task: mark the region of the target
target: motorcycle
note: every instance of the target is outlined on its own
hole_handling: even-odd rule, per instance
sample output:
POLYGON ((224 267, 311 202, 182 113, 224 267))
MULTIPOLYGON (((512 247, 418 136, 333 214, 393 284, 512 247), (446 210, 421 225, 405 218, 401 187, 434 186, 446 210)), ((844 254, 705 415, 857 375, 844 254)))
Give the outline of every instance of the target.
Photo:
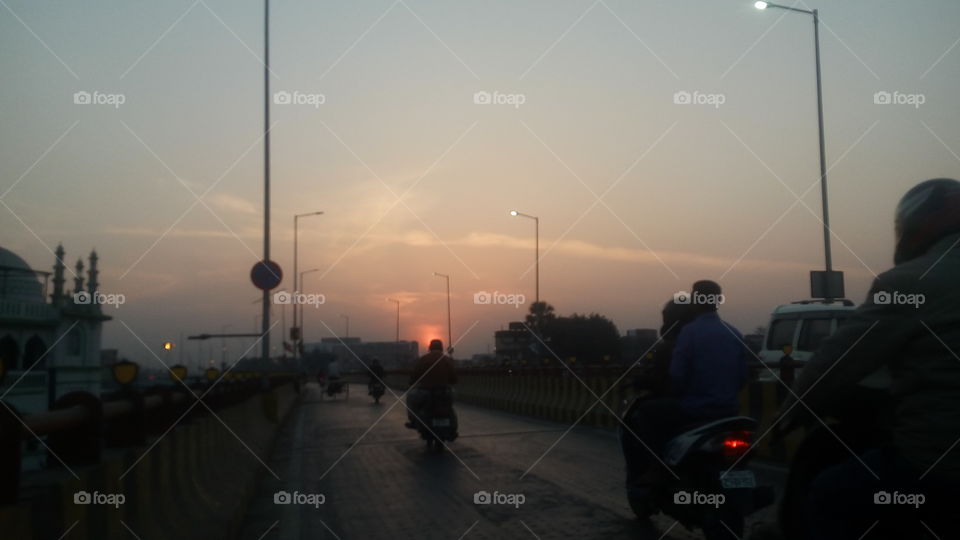
POLYGON ((426 441, 428 449, 435 450, 441 450, 444 446, 443 442, 453 442, 458 436, 458 419, 453 406, 453 390, 449 387, 431 389, 416 413, 414 424, 422 439, 426 441))
POLYGON ((368 394, 372 396, 377 404, 379 404, 381 398, 385 392, 385 385, 380 381, 374 381, 369 384, 368 394))
POLYGON ((332 399, 335 398, 337 394, 344 394, 344 399, 349 399, 349 384, 344 383, 339 377, 334 377, 327 380, 325 390, 321 394, 321 398, 322 400, 324 395, 332 399))
MULTIPOLYGON (((659 457, 674 473, 655 485, 648 491, 632 485, 628 476, 627 494, 629 506, 639 519, 646 521, 660 510, 689 529, 701 528, 707 540, 737 538, 743 537, 745 516, 774 503, 773 486, 758 486, 755 473, 747 468, 758 425, 757 421, 749 417, 739 416, 720 419, 687 427, 684 432, 670 440, 659 457)), ((627 404, 621 418, 622 422, 619 431, 621 445, 629 470, 637 452, 649 452, 642 445, 638 445, 635 436, 625 427, 642 398, 635 398, 627 404)))
MULTIPOLYGON (((807 428, 792 459, 778 514, 779 538, 785 540, 805 540, 809 537, 807 508, 812 482, 824 470, 850 460, 852 455, 859 455, 868 449, 888 445, 891 441, 890 432, 880 426, 889 425, 888 420, 892 413, 892 402, 886 390, 862 385, 851 394, 851 399, 844 400, 844 404, 833 409, 827 424, 817 422, 811 414, 804 412, 793 415, 772 436, 780 440, 788 434, 801 428, 807 428)), ((942 507, 942 501, 952 500, 951 495, 937 499, 940 503, 929 500, 918 509, 903 505, 883 506, 883 516, 869 537, 888 538, 914 538, 920 540, 932 540, 939 538, 933 531, 956 530, 957 523, 943 524, 944 519, 955 519, 955 508, 942 507)))

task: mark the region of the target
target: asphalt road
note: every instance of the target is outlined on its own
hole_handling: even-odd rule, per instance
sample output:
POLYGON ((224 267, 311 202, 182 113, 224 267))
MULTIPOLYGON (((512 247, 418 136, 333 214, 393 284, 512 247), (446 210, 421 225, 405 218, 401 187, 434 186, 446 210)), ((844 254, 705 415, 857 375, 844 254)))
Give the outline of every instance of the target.
MULTIPOLYGON (((419 540, 577 538, 631 539, 646 538, 680 539, 701 538, 663 515, 657 519, 658 532, 652 535, 638 526, 625 501, 623 486, 623 461, 615 434, 602 430, 564 425, 458 404, 461 436, 442 453, 430 452, 414 431, 404 428, 405 410, 389 392, 378 406, 366 395, 366 386, 352 385, 349 400, 322 398, 318 387, 308 384, 306 397, 284 427, 273 456, 263 462, 270 468, 244 520, 242 538, 294 540, 317 539, 415 539, 419 540), (484 490, 504 504, 475 504, 475 495, 484 490), (289 493, 293 504, 276 504, 275 499, 279 491, 289 493)), ((760 481, 782 481, 782 470, 760 468, 760 481)))

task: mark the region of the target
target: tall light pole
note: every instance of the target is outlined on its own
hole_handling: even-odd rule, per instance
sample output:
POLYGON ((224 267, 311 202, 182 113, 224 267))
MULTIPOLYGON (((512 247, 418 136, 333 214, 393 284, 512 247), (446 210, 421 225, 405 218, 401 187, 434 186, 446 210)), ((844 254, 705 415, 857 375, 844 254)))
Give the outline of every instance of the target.
POLYGON ((346 330, 345 339, 349 339, 349 324, 350 318, 348 315, 344 314, 340 314, 340 317, 344 318, 346 322, 346 330))
MULTIPOLYGON (((300 290, 298 284, 302 284, 302 279, 298 282, 298 252, 298 225, 300 217, 305 217, 323 215, 323 211, 294 214, 294 246, 293 269, 294 275, 293 294, 295 299, 300 290)), ((297 339, 293 339, 294 359, 297 359, 299 355, 298 341, 302 338, 302 330, 296 330, 301 334, 297 339)), ((298 318, 296 305, 294 305, 293 324, 293 328, 298 328, 298 318)))
MULTIPOLYGON (((226 351, 225 338, 221 336, 221 365, 225 365, 226 361, 226 351)), ((221 330, 221 334, 226 334, 226 330, 232 327, 232 324, 223 324, 221 330)))
MULTIPOLYGON (((303 304, 301 301, 298 306, 296 302, 294 305, 295 314, 298 309, 300 313, 300 321, 301 327, 299 331, 299 341, 303 342, 304 330, 301 326, 304 326, 305 320, 303 313, 303 304)), ((303 284, 305 275, 319 270, 319 268, 312 268, 299 273, 299 282, 301 287, 305 288, 303 284)), ((299 345, 295 341, 294 345, 299 355, 299 345)))
POLYGON ((400 340, 399 336, 400 320, 400 300, 391 298, 386 298, 387 301, 396 303, 396 341, 398 344, 400 340))
POLYGON ((539 217, 537 216, 530 215, 513 210, 510 214, 516 217, 523 217, 534 220, 535 224, 535 303, 539 303, 539 217))
POLYGON ((762 1, 758 1, 753 4, 758 9, 777 8, 805 14, 812 16, 814 28, 815 56, 816 81, 819 136, 820 181, 821 185, 823 231, 824 243, 825 267, 828 278, 832 272, 832 260, 830 234, 828 201, 827 178, 825 159, 825 144, 821 74, 819 35, 819 18, 817 9, 809 10, 762 1))
MULTIPOLYGON (((263 261, 265 265, 270 259, 270 124, 269 43, 269 0, 264 0, 264 137, 264 212, 263 261)), ((265 360, 270 358, 270 291, 264 287, 262 294, 261 329, 261 356, 265 360)))
POLYGON ((396 334, 395 338, 396 343, 395 348, 395 364, 399 364, 400 348, 400 299, 386 298, 387 301, 396 303, 396 334))
POLYGON ((442 274, 434 271, 434 276, 445 278, 446 282, 447 309, 448 329, 448 345, 447 349, 449 354, 453 355, 452 328, 450 302, 450 276, 446 274, 442 274))

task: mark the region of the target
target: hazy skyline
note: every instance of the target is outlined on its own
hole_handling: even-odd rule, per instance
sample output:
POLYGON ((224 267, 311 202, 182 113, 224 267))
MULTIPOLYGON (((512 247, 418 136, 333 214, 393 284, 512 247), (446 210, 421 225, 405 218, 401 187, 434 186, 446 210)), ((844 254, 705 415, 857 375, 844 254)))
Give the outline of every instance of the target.
MULTIPOLYGON (((299 270, 321 269, 308 277, 305 292, 323 293, 327 304, 305 309, 307 342, 344 331, 340 313, 351 314, 351 335, 370 340, 394 339, 394 298, 403 299, 401 339, 447 338, 444 284, 433 271, 452 275, 454 337, 459 358, 492 348, 493 331, 523 317, 526 307, 474 305, 477 291, 533 294, 533 223, 508 215, 512 208, 541 217, 541 296, 562 314, 596 312, 609 316, 621 330, 658 327, 661 303, 699 278, 719 280, 728 296, 721 313, 746 333, 765 322, 773 305, 808 298, 808 271, 823 267, 818 178, 812 27, 808 16, 775 10, 757 11, 750 1, 599 1, 463 3, 384 0, 359 3, 274 1, 271 18, 272 90, 324 97, 321 105, 272 104, 272 256, 286 272, 282 289, 292 286, 292 215, 321 209, 326 214, 301 221, 299 270), (521 105, 475 104, 477 91, 522 96, 521 105), (676 92, 723 97, 720 105, 675 104, 676 92)), ((104 331, 104 346, 133 359, 151 362, 139 339, 152 347, 186 333, 252 330, 258 293, 249 282, 249 269, 262 254, 262 2, 193 1, 62 4, 3 0, 0 4, 0 67, 7 75, 0 101, 4 145, 0 145, 0 244, 24 257, 36 270, 51 270, 56 243, 63 242, 69 267, 95 247, 100 256, 101 290, 127 296, 104 331), (73 103, 78 91, 123 95, 121 106, 73 103)), ((824 1, 797 5, 820 9, 827 154, 835 267, 846 272, 847 296, 860 303, 873 276, 892 265, 892 208, 906 189, 926 177, 960 177, 960 116, 954 100, 960 89, 960 5, 946 1, 925 3, 824 1), (922 97, 923 104, 876 104, 875 93, 922 97)), ((233 343, 233 360, 246 347, 233 343)))

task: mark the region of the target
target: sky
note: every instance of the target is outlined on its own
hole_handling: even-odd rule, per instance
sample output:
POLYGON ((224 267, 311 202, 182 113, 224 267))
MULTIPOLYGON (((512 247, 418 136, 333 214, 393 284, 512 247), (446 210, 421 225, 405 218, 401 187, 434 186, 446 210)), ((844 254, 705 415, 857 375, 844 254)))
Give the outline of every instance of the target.
MULTIPOLYGON (((725 290, 723 316, 746 333, 766 323, 773 306, 809 297, 809 271, 824 268, 812 17, 737 0, 693 1, 582 0, 458 2, 436 0, 286 1, 271 3, 270 79, 271 95, 271 256, 286 272, 280 289, 292 290, 293 214, 320 211, 325 214, 300 220, 300 270, 311 270, 301 290, 324 297, 324 304, 305 308, 305 341, 345 334, 348 315, 351 335, 370 341, 394 339, 395 305, 386 298, 401 299, 401 339, 446 338, 446 283, 433 272, 451 275, 452 331, 458 358, 493 350, 493 332, 522 317, 534 294, 534 222, 508 213, 514 209, 540 218, 540 292, 562 314, 597 312, 611 318, 621 330, 658 327, 660 305, 698 279, 717 279, 725 290), (476 304, 482 291, 527 304, 476 304)), ((248 271, 263 254, 263 2, 247 0, 94 1, 79 3, 3 0, 0 4, 0 141, 0 243, 40 270, 51 270, 55 245, 63 242, 69 266, 95 248, 100 257, 101 292, 125 296, 104 329, 104 346, 147 364, 162 342, 192 333, 253 331, 260 308, 248 271)), ((899 197, 911 186, 932 176, 960 178, 960 4, 955 2, 823 1, 816 4, 784 2, 820 12, 825 130, 834 266, 845 272, 847 296, 861 302, 874 276, 892 265, 892 214, 899 197)), ((182 346, 188 356, 219 359, 218 343, 182 346)), ((224 354, 234 360, 253 342, 236 339, 224 354)), ((279 348, 281 323, 271 339, 279 348)))

